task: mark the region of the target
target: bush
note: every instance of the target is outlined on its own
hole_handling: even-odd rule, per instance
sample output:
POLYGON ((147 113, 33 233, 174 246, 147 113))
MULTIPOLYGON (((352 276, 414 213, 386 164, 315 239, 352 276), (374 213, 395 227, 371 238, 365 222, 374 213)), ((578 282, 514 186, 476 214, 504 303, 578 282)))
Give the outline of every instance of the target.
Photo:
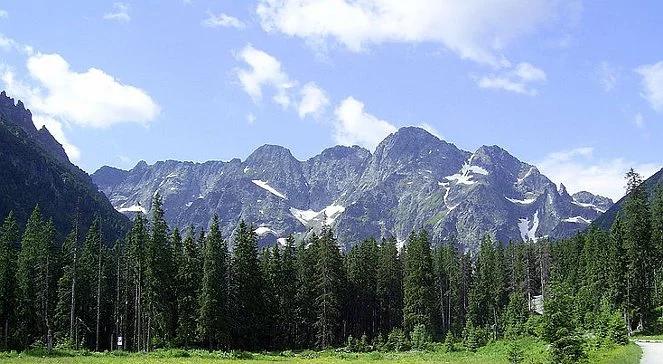
POLYGON ((507 358, 510 364, 519 364, 523 362, 524 360, 524 352, 522 348, 518 344, 514 342, 509 347, 507 353, 507 358))
POLYGON ((479 343, 476 334, 476 330, 470 320, 468 320, 463 331, 463 344, 467 350, 474 352, 479 347, 479 343))
POLYGON ((615 343, 620 345, 624 345, 628 344, 628 331, 625 323, 622 317, 618 312, 614 312, 609 319, 607 326, 608 334, 608 338, 615 343))
POLYGON ((551 358, 554 363, 566 364, 577 363, 586 358, 586 355, 583 348, 584 341, 583 341, 582 337, 574 333, 569 335, 562 335, 555 341, 551 343, 551 358))
POLYGON ((351 334, 349 337, 348 335, 346 342, 345 351, 350 352, 356 352, 357 350, 357 342, 351 334))
POLYGON ((383 336, 382 333, 378 333, 378 334, 374 339, 372 344, 374 349, 378 350, 382 350, 384 345, 385 345, 385 341, 383 336))
POLYGON ((425 326, 421 324, 417 324, 413 329, 410 335, 412 348, 416 350, 421 350, 421 351, 429 349, 430 345, 432 341, 427 331, 425 326))
POLYGON ((357 344, 357 351, 360 352, 367 352, 372 351, 372 347, 369 342, 368 338, 366 334, 363 334, 357 344))
POLYGON ((447 353, 450 353, 455 351, 454 337, 451 331, 447 331, 444 342, 444 348, 447 353))
POLYGON ((387 340, 383 348, 388 351, 405 351, 409 350, 410 346, 406 336, 402 329, 396 328, 388 335, 387 340))
POLYGON ((543 338, 543 330, 544 332, 543 324, 543 316, 536 314, 534 314, 529 316, 529 317, 525 323, 525 332, 527 335, 539 338, 543 338))

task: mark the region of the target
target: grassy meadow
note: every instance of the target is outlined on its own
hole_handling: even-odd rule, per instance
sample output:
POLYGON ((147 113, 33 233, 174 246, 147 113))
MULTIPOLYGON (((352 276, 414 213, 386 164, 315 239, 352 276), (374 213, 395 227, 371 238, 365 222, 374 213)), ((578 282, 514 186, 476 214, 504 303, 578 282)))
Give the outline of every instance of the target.
MULTIPOLYGON (((54 351, 50 356, 41 351, 31 351, 23 353, 0 353, 0 363, 30 364, 35 363, 70 364, 103 364, 126 363, 130 364, 147 363, 159 364, 164 363, 220 363, 311 363, 329 364, 340 363, 398 363, 407 364, 430 363, 471 364, 481 363, 510 364, 509 355, 510 349, 514 343, 522 350, 523 357, 521 364, 549 363, 546 343, 533 339, 522 339, 514 341, 497 341, 479 349, 475 352, 461 350, 447 353, 441 345, 433 347, 428 351, 392 352, 348 353, 340 351, 325 351, 321 352, 307 351, 295 353, 291 352, 274 353, 210 352, 199 350, 159 350, 149 353, 128 353, 118 352, 94 353, 90 352, 54 351)), ((612 346, 588 350, 587 362, 609 364, 635 364, 640 361, 641 349, 632 343, 626 346, 612 346)))

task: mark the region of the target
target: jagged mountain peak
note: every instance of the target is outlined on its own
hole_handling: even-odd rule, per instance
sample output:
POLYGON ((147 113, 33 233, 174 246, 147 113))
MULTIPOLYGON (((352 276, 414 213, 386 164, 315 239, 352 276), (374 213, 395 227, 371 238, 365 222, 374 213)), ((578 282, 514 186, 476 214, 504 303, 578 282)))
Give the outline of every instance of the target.
POLYGON ((405 127, 386 137, 372 153, 361 147, 337 146, 325 149, 319 154, 304 161, 297 160, 287 148, 275 145, 262 145, 244 161, 196 163, 174 162, 143 167, 143 171, 130 171, 122 182, 113 184, 111 180, 118 175, 103 169, 93 175, 118 209, 130 209, 138 204, 148 206, 156 190, 163 194, 167 218, 172 224, 182 226, 190 224, 206 226, 213 214, 220 214, 224 234, 230 235, 236 221, 244 219, 260 227, 258 235, 272 242, 290 233, 305 234, 324 225, 331 225, 346 247, 367 237, 394 237, 400 241, 405 240, 412 229, 424 227, 440 240, 452 237, 468 249, 473 249, 486 233, 505 242, 512 239, 534 239, 546 236, 566 236, 587 226, 586 221, 596 218, 599 212, 591 207, 559 196, 556 185, 531 165, 523 162, 499 146, 483 146, 470 154, 418 127, 405 127))
POLYGON ((264 144, 256 149, 246 160, 247 163, 250 163, 255 160, 274 159, 274 160, 283 159, 296 160, 289 149, 282 146, 270 144, 264 144))

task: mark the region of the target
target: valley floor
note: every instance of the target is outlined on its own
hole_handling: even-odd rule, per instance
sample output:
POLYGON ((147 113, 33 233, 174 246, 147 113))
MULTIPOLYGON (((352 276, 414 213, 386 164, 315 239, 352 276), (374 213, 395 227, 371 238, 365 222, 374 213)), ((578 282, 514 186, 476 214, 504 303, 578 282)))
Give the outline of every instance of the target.
MULTIPOLYGON (((466 364, 489 363, 509 363, 508 353, 511 342, 501 341, 487 345, 474 353, 466 351, 447 353, 440 347, 428 352, 383 353, 377 352, 359 354, 328 351, 324 352, 305 352, 294 354, 286 352, 279 354, 245 354, 233 357, 227 353, 210 353, 202 351, 190 351, 172 350, 158 351, 148 354, 87 353, 86 355, 59 352, 57 356, 44 357, 37 354, 0 354, 0 363, 30 364, 35 363, 68 364, 112 364, 127 363, 131 364, 146 363, 160 364, 191 363, 220 363, 301 363, 305 364, 366 363, 396 363, 407 364, 430 363, 466 364)), ((642 351, 635 343, 624 346, 598 349, 590 352, 588 356, 588 363, 617 364, 635 364, 640 362, 642 351)), ((549 361, 545 343, 530 339, 518 340, 518 344, 524 351, 524 363, 545 363, 549 361)))

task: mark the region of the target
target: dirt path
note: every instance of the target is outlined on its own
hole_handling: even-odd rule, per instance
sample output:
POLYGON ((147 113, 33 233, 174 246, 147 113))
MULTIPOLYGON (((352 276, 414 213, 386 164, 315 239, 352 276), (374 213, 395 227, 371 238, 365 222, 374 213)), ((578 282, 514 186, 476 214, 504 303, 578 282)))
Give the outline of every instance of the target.
POLYGON ((641 364, 658 364, 663 363, 663 342, 654 342, 636 341, 636 344, 640 346, 643 351, 643 355, 641 360, 641 364))

